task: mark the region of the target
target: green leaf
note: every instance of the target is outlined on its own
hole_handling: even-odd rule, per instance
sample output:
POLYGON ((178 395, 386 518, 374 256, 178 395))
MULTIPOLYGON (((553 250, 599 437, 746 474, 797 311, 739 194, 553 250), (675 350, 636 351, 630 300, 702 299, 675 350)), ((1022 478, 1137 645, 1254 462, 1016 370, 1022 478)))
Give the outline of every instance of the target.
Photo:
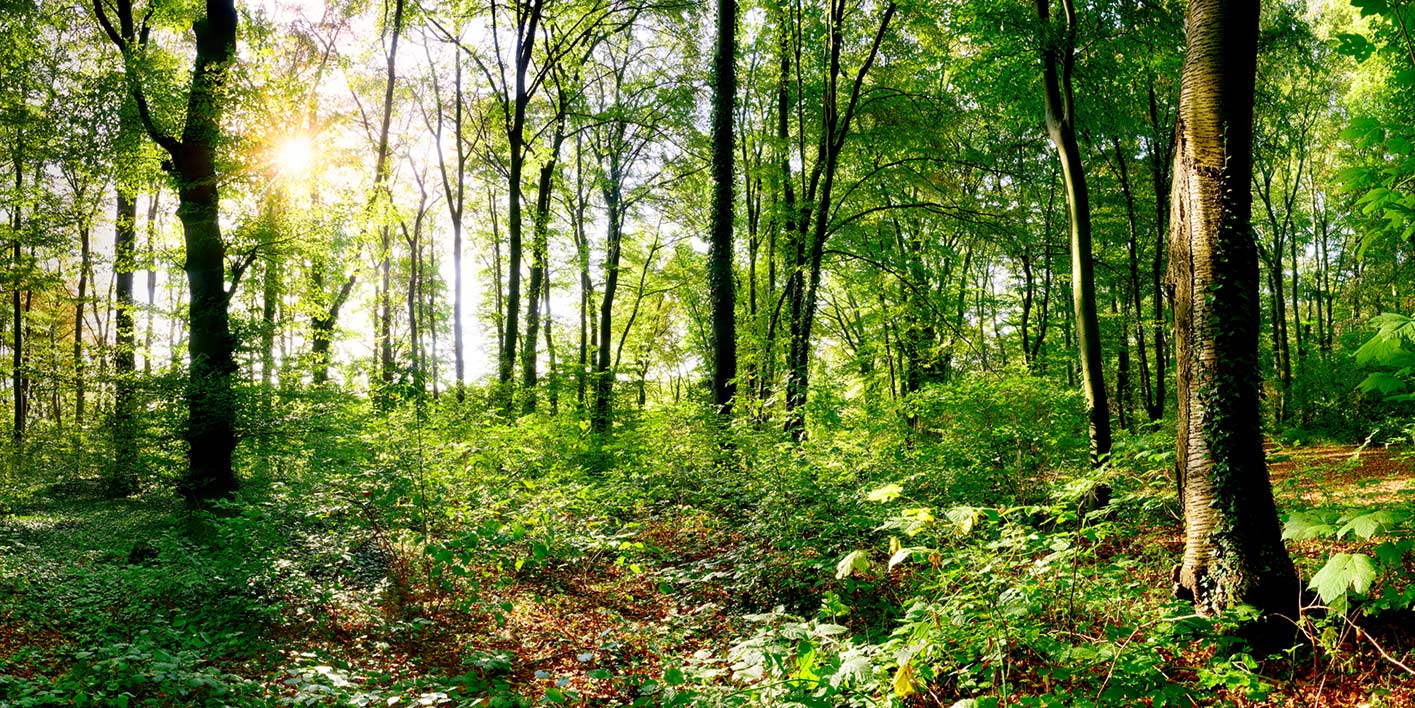
POLYGON ((1355 58, 1358 62, 1363 61, 1369 57, 1375 49, 1375 45, 1362 35, 1349 33, 1340 33, 1335 36, 1338 44, 1337 51, 1341 54, 1355 58))
POLYGON ((1358 385, 1358 390, 1363 393, 1370 393, 1375 392, 1385 396, 1403 391, 1406 387, 1405 382, 1390 373, 1384 372, 1370 372, 1358 385))
POLYGON ((1396 516, 1388 510, 1383 509, 1368 513, 1360 514, 1349 519, 1337 530, 1337 538, 1345 537, 1348 533, 1354 532, 1359 538, 1368 539, 1377 533, 1392 526, 1396 520, 1396 516))
POLYGON ((891 483, 870 492, 867 496, 867 500, 875 502, 889 502, 899 497, 903 491, 901 486, 897 484, 891 483))
POLYGON ((1324 602, 1329 604, 1344 596, 1350 590, 1359 595, 1368 592, 1376 574, 1376 570, 1369 556, 1362 554, 1337 553, 1314 575, 1308 587, 1317 591, 1324 602))
POLYGON ((860 550, 855 550, 845 555, 839 562, 836 567, 836 579, 843 579, 857 573, 862 573, 866 571, 870 568, 870 563, 866 551, 860 550))

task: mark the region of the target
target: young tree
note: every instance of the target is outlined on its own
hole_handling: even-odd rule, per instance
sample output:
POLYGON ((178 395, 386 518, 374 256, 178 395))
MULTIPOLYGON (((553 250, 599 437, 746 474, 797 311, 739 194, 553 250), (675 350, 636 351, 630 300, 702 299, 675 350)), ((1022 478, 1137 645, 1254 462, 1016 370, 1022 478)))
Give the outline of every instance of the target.
POLYGON ((1177 459, 1186 538, 1184 560, 1174 573, 1176 595, 1193 601, 1199 614, 1212 615, 1242 603, 1269 613, 1296 613, 1300 589, 1291 559, 1284 547, 1264 455, 1260 421, 1258 348, 1260 319, 1257 253, 1251 223, 1251 148, 1259 1, 1193 0, 1186 19, 1188 33, 1178 120, 1178 147, 1174 165, 1169 279, 1173 294, 1176 323, 1178 411, 1177 459))
POLYGON ((1036 0, 1036 10, 1041 26, 1041 54, 1043 74, 1043 93, 1047 132, 1058 153, 1070 218, 1073 302, 1080 359, 1081 382, 1087 405, 1091 464, 1098 465, 1109 455, 1111 447, 1110 418, 1103 371, 1096 300, 1090 201, 1080 147, 1076 135, 1076 113, 1071 80, 1074 72, 1077 19, 1073 0, 1063 0, 1063 21, 1053 24, 1049 0, 1036 0))

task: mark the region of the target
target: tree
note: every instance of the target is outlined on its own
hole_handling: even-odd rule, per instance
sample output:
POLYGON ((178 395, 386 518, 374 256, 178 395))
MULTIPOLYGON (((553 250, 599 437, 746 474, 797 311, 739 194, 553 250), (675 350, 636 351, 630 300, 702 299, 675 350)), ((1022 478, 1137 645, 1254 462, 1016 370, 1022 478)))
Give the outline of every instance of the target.
POLYGON ((203 10, 191 23, 196 46, 181 137, 166 132, 148 105, 141 60, 149 49, 151 12, 145 14, 141 24, 135 23, 131 0, 115 0, 111 11, 118 24, 112 22, 107 0, 94 0, 93 6, 100 25, 121 54, 128 85, 145 131, 171 158, 164 166, 177 183, 179 203, 177 214, 183 225, 189 298, 189 375, 186 395, 188 410, 186 437, 188 445, 188 470, 178 489, 188 502, 197 504, 233 494, 238 484, 231 462, 236 443, 236 402, 231 388, 236 369, 228 306, 230 297, 225 285, 225 244, 222 238, 216 154, 221 135, 220 119, 230 67, 235 57, 237 14, 233 0, 207 0, 203 10))
POLYGON ((737 366, 733 261, 733 175, 734 155, 733 129, 736 88, 735 54, 736 0, 717 0, 717 40, 713 74, 712 157, 713 186, 708 264, 708 283, 710 291, 712 328, 712 387, 714 403, 723 414, 729 414, 736 388, 737 366))
POLYGON ((1043 92, 1047 132, 1058 153, 1070 219, 1073 302, 1076 324, 1076 339, 1079 349, 1082 388, 1086 399, 1091 448, 1090 457, 1092 465, 1099 465, 1108 457, 1111 447, 1110 416, 1104 380, 1096 300, 1090 199, 1075 126, 1076 119, 1072 80, 1074 71, 1077 18, 1073 0, 1063 0, 1063 23, 1055 26, 1051 20, 1050 0, 1036 0, 1036 10, 1041 26, 1041 54, 1043 73, 1043 92))
POLYGON ((1176 595, 1193 601, 1198 613, 1211 616, 1241 603, 1266 612, 1295 616, 1300 589, 1293 565, 1283 543, 1263 450, 1259 396, 1259 306, 1257 250, 1251 225, 1252 135, 1259 1, 1193 0, 1187 12, 1187 51, 1183 70, 1173 182, 1169 283, 1172 289, 1176 324, 1178 409, 1177 460, 1186 539, 1183 563, 1174 570, 1176 595))

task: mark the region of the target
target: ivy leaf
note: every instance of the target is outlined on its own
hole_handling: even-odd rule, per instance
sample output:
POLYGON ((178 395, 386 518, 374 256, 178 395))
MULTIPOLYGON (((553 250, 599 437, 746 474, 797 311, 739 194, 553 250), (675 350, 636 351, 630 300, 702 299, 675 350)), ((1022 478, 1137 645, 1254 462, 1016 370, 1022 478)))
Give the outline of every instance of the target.
POLYGON ((1344 597, 1349 589, 1356 594, 1364 594, 1369 590, 1376 574, 1376 570, 1369 557, 1364 554, 1337 553, 1314 575, 1308 587, 1317 591, 1324 602, 1329 604, 1338 599, 1344 597))

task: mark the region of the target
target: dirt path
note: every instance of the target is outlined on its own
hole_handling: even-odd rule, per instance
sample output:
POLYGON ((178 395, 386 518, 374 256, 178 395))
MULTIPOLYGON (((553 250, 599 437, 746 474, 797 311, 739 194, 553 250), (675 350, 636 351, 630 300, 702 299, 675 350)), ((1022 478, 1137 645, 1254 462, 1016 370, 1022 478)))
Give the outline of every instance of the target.
POLYGON ((1344 507, 1394 504, 1403 501, 1415 505, 1415 451, 1405 448, 1327 444, 1307 447, 1282 448, 1270 443, 1268 450, 1272 480, 1278 498, 1302 507, 1344 507))

